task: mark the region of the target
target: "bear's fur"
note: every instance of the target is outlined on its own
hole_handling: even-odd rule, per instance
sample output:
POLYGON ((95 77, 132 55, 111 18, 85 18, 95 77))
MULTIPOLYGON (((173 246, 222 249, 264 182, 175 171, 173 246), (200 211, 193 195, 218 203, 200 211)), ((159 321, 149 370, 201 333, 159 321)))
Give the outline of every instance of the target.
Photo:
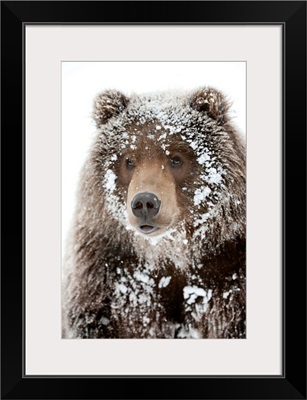
POLYGON ((82 172, 77 208, 66 257, 63 284, 63 337, 70 338, 244 338, 246 334, 245 250, 246 246, 245 224, 246 220, 245 148, 243 140, 231 123, 228 112, 229 104, 224 95, 213 88, 206 87, 190 93, 162 93, 126 96, 117 91, 105 91, 95 98, 93 115, 98 132, 82 172))

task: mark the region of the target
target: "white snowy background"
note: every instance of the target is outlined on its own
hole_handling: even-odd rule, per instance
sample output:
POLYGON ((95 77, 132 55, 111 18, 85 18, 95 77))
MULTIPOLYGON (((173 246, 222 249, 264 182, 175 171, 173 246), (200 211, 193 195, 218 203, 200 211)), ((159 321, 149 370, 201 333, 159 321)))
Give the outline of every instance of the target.
POLYGON ((62 248, 64 253, 66 241, 76 203, 76 193, 80 171, 88 153, 91 144, 95 136, 95 126, 91 117, 93 99, 100 91, 108 89, 118 89, 128 96, 132 93, 140 93, 173 89, 186 90, 193 90, 207 85, 217 88, 227 95, 232 102, 231 113, 235 125, 242 135, 246 136, 246 62, 240 62, 62 62, 62 248))

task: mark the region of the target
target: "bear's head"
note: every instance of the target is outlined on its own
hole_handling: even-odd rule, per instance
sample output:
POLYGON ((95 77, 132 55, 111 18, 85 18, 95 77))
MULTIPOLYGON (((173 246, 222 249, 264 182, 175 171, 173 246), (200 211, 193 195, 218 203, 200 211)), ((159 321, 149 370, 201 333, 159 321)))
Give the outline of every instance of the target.
POLYGON ((229 230, 230 223, 234 231, 242 226, 245 198, 245 166, 244 143, 228 120, 229 103, 221 93, 213 88, 206 87, 188 94, 164 93, 126 96, 118 91, 106 91, 98 95, 94 102, 93 116, 98 129, 98 135, 90 156, 91 164, 85 167, 92 170, 91 179, 85 179, 85 195, 89 196, 95 191, 95 207, 95 215, 107 213, 125 227, 147 237, 159 235, 175 229, 184 229, 190 237, 199 235, 202 239, 207 236, 212 229, 218 230, 220 235, 225 235, 229 230))

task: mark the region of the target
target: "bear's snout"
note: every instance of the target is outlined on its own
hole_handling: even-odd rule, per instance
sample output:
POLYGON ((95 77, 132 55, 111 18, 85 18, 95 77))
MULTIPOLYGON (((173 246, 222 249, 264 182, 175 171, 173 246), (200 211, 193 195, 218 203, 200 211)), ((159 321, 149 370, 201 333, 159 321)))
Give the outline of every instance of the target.
POLYGON ((133 213, 139 220, 139 228, 144 234, 152 233, 159 228, 152 220, 158 213, 160 208, 161 202, 155 194, 147 192, 136 194, 131 202, 131 208, 133 213))
POLYGON ((136 232, 152 236, 162 235, 178 221, 179 217, 179 210, 176 199, 176 187, 173 175, 166 165, 161 168, 161 161, 157 159, 149 162, 141 162, 134 170, 133 176, 128 187, 126 204, 129 224, 136 232))
POLYGON ((155 194, 151 193, 143 192, 145 193, 140 193, 134 196, 134 197, 131 203, 132 211, 135 216, 141 218, 145 220, 150 219, 158 214, 160 207, 161 202, 157 197, 155 194))

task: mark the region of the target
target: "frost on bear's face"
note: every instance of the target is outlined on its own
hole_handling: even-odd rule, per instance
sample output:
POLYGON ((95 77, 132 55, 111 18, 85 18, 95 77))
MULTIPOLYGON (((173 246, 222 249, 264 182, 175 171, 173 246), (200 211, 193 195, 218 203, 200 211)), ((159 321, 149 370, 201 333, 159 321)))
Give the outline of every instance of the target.
MULTIPOLYGON (((162 94, 126 97, 118 92, 107 91, 97 96, 94 105, 94 118, 100 133, 94 150, 96 159, 101 162, 95 165, 100 171, 106 204, 111 215, 132 231, 147 237, 162 236, 173 229, 188 231, 189 235, 205 239, 211 221, 221 215, 219 207, 233 207, 235 212, 237 205, 232 192, 227 186, 242 186, 239 181, 245 179, 240 168, 242 155, 239 141, 227 122, 228 103, 217 90, 206 88, 188 95, 162 94), (233 168, 236 162, 239 168, 233 168)), ((237 193, 239 199, 243 193, 237 193)))

